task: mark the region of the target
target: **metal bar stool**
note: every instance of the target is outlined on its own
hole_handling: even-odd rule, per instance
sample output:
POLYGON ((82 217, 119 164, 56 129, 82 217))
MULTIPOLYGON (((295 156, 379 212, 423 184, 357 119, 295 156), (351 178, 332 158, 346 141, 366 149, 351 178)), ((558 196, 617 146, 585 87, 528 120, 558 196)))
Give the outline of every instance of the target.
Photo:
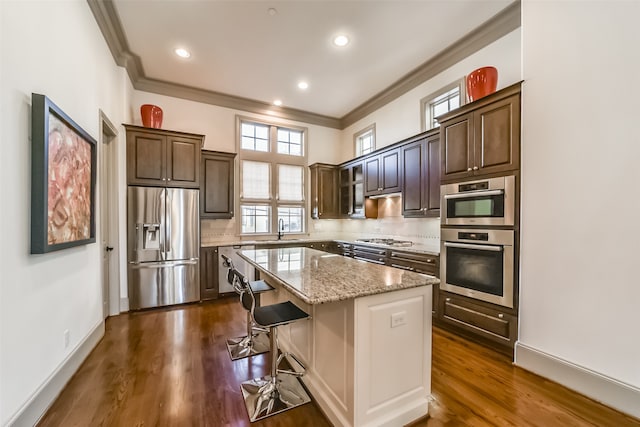
POLYGON ((300 320, 310 318, 308 314, 289 301, 256 308, 256 299, 249 282, 241 273, 235 271, 235 278, 241 291, 241 300, 245 309, 249 310, 255 323, 259 326, 269 328, 271 359, 270 375, 243 382, 241 388, 248 414, 251 422, 288 410, 312 401, 298 378, 304 374, 304 365, 292 354, 284 352, 278 356, 277 333, 277 327, 300 320), (292 359, 302 368, 303 372, 277 369, 284 358, 292 359))
MULTIPOLYGON (((232 360, 236 360, 268 352, 270 348, 268 334, 268 329, 255 325, 250 312, 247 308, 246 331, 247 332, 245 336, 228 339, 226 343, 229 354, 232 360)), ((237 273, 232 261, 226 256, 221 254, 223 261, 223 265, 228 268, 227 279, 237 293, 241 296, 242 292, 235 277, 237 273)), ((258 280, 249 283, 254 294, 258 294, 275 289, 262 280, 258 280)))

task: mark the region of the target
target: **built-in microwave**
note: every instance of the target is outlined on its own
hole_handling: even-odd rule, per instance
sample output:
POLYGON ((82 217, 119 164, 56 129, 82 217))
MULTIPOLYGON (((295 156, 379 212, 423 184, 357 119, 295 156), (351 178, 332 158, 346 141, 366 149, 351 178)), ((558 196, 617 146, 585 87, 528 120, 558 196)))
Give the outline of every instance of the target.
POLYGON ((440 289, 472 298, 510 308, 514 308, 514 230, 441 228, 441 238, 440 289))
POLYGON ((441 225, 472 225, 495 226, 514 226, 516 209, 515 190, 515 175, 451 184, 441 185, 441 225))

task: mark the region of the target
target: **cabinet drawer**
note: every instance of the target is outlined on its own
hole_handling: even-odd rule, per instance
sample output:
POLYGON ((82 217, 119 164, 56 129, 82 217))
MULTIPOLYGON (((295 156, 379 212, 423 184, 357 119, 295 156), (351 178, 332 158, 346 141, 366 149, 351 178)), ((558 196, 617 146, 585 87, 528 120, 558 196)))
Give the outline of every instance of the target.
POLYGON ((399 268, 419 273, 437 276, 437 269, 436 264, 432 263, 432 264, 415 261, 412 261, 399 258, 391 258, 388 265, 392 267, 399 268))
POLYGON ((478 333, 486 338, 505 343, 515 340, 516 326, 516 318, 510 314, 502 312, 498 309, 494 309, 473 304, 465 300, 445 295, 441 297, 442 310, 441 311, 442 320, 471 331, 478 333))
POLYGON ((358 259, 385 265, 384 264, 386 263, 387 253, 386 249, 371 247, 357 246, 353 245, 353 258, 358 259))
POLYGON ((430 275, 439 276, 438 265, 438 257, 424 254, 392 250, 390 256, 388 265, 395 267, 430 275))

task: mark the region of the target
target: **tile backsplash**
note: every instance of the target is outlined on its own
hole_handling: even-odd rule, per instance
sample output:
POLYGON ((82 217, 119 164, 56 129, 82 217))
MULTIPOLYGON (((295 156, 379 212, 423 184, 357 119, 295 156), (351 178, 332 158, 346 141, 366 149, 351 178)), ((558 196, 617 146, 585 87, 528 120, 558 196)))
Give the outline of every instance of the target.
MULTIPOLYGON (((403 218, 402 213, 402 197, 392 197, 378 199, 378 219, 353 219, 309 220, 309 237, 315 239, 329 239, 340 238, 348 240, 355 240, 359 238, 391 238, 401 240, 409 240, 417 244, 439 247, 440 237, 440 218, 403 218)), ((228 220, 201 220, 201 240, 203 244, 214 243, 220 241, 241 240, 237 234, 237 219, 233 218, 228 220)))

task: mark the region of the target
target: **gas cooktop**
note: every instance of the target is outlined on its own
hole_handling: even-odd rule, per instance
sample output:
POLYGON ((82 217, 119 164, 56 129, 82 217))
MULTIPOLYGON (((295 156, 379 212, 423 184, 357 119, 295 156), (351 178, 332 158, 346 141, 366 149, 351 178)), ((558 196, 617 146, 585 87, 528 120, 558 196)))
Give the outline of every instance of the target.
POLYGON ((376 238, 368 238, 364 239, 358 239, 357 241, 359 242, 377 244, 391 246, 402 246, 400 247, 412 246, 413 242, 409 241, 405 241, 392 239, 376 238))

